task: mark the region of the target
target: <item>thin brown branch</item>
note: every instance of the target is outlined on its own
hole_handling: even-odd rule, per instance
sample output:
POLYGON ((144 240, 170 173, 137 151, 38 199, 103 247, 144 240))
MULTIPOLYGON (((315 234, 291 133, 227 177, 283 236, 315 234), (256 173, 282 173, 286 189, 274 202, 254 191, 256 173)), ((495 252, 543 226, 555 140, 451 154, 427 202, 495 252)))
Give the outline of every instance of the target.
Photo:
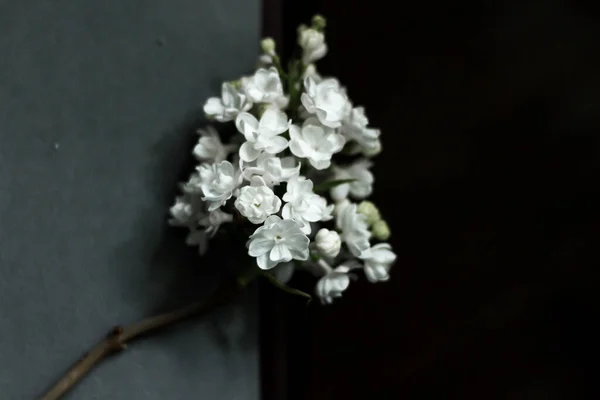
POLYGON ((40 400, 55 400, 59 399, 85 376, 106 357, 124 350, 129 342, 155 332, 160 329, 170 326, 194 316, 204 314, 226 303, 243 291, 251 279, 241 279, 229 286, 224 287, 208 300, 196 302, 181 308, 155 316, 150 317, 123 327, 116 327, 102 340, 98 343, 77 362, 69 370, 40 400))

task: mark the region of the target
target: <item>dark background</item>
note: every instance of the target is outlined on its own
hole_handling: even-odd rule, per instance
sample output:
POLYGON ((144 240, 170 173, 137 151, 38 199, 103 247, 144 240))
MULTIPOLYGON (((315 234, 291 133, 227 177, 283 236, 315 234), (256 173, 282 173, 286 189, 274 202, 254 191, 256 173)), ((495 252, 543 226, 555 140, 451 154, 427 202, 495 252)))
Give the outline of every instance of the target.
MULTIPOLYGON (((295 27, 318 11, 328 19, 329 55, 317 65, 322 73, 339 77, 355 104, 364 104, 372 125, 382 128, 383 153, 376 159, 374 200, 392 227, 391 243, 399 256, 390 282, 373 285, 363 280, 353 284, 335 305, 305 307, 303 302, 263 287, 262 296, 263 389, 266 399, 433 399, 574 399, 599 398, 597 378, 592 369, 598 358, 598 245, 600 238, 597 212, 600 171, 600 62, 598 51, 600 32, 600 6, 580 1, 468 1, 390 2, 381 0, 361 1, 265 1, 264 32, 283 41, 285 55, 295 43, 295 27)), ((314 280, 297 277, 292 283, 311 290, 314 280)))

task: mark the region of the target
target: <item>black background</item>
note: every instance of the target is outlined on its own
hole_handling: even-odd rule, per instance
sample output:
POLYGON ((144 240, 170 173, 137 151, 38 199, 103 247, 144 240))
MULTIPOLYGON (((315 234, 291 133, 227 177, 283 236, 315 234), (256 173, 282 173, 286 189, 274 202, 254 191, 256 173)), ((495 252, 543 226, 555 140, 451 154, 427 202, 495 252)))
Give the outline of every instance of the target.
MULTIPOLYGON (((557 399, 598 398, 597 379, 592 367, 598 358, 598 217, 600 165, 600 61, 598 54, 600 29, 600 6, 577 1, 466 1, 392 2, 373 0, 280 2, 265 1, 265 33, 283 39, 285 55, 295 43, 295 28, 318 11, 328 19, 327 38, 331 52, 317 66, 322 73, 339 77, 355 104, 364 105, 372 125, 381 127, 384 152, 376 159, 374 200, 393 229, 391 242, 398 256, 390 282, 373 285, 365 281, 355 283, 334 306, 306 308, 302 301, 263 289, 263 387, 266 399, 352 399, 356 398, 557 399)), ((314 280, 297 277, 292 283, 310 290, 314 280)))

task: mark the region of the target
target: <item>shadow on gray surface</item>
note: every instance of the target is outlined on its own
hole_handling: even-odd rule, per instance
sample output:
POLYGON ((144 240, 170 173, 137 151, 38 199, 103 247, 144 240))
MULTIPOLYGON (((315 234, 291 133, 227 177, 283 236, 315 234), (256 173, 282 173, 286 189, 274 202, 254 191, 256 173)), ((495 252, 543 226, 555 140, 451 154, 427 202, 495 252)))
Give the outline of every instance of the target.
MULTIPOLYGON (((145 277, 136 276, 121 283, 127 286, 125 292, 141 291, 140 296, 153 296, 147 285, 140 285, 140 281, 153 283, 160 286, 159 294, 154 300, 146 316, 153 315, 171 310, 210 296, 220 284, 232 278, 242 263, 252 261, 247 258, 243 241, 235 240, 235 244, 240 246, 239 251, 230 247, 230 239, 226 232, 219 232, 213 240, 206 255, 200 256, 196 247, 185 245, 186 229, 170 226, 167 222, 169 217, 168 211, 179 191, 179 183, 187 179, 198 163, 192 155, 192 150, 198 138, 197 130, 207 125, 202 110, 195 110, 186 114, 181 123, 168 130, 153 147, 153 163, 148 168, 148 185, 156 189, 153 195, 163 205, 164 214, 160 216, 164 222, 157 228, 156 220, 147 218, 152 210, 141 209, 130 240, 126 242, 116 250, 115 256, 116 260, 137 258, 143 260, 148 266, 145 277), (138 241, 156 229, 160 230, 159 239, 155 248, 151 249, 138 241)), ((244 332, 253 332, 256 328, 256 322, 251 317, 251 313, 244 313, 239 303, 244 301, 249 294, 245 294, 228 305, 200 318, 208 323, 207 328, 224 351, 231 350, 231 336, 236 340, 235 350, 249 346, 255 346, 253 333, 245 336, 244 332)), ((254 293, 254 287, 248 290, 254 293)), ((167 329, 163 334, 171 330, 167 329)))

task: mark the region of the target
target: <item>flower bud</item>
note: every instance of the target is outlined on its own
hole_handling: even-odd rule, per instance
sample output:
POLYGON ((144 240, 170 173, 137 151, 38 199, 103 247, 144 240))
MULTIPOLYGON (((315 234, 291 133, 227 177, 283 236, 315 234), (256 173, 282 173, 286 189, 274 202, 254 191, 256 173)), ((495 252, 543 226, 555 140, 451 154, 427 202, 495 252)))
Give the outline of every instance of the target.
POLYGON ((327 257, 334 257, 338 255, 340 251, 341 245, 341 239, 339 235, 336 231, 331 231, 322 227, 317 233, 315 237, 316 247, 320 254, 327 257))
POLYGON ((370 148, 366 148, 363 150, 363 154, 367 157, 372 157, 377 155, 381 152, 382 148, 381 143, 379 140, 374 144, 374 146, 370 148))
POLYGON ((391 233, 388 225, 385 221, 380 219, 374 223, 372 227, 372 231, 373 235, 376 239, 384 241, 388 239, 390 237, 391 233))
POLYGON ((312 21, 312 26, 319 30, 323 30, 326 26, 326 20, 323 16, 316 14, 318 15, 313 16, 312 21))
POLYGON ((303 50, 303 54, 302 58, 305 65, 307 65, 324 57, 328 50, 323 33, 313 28, 309 28, 299 32, 298 43, 303 50))
POLYGON ((276 46, 275 42, 272 38, 268 37, 264 38, 261 42, 261 48, 264 53, 269 54, 274 54, 276 46))
POLYGON ((381 219, 380 213, 377 207, 372 202, 365 200, 359 204, 357 209, 358 213, 363 214, 366 218, 368 225, 372 225, 381 219))

